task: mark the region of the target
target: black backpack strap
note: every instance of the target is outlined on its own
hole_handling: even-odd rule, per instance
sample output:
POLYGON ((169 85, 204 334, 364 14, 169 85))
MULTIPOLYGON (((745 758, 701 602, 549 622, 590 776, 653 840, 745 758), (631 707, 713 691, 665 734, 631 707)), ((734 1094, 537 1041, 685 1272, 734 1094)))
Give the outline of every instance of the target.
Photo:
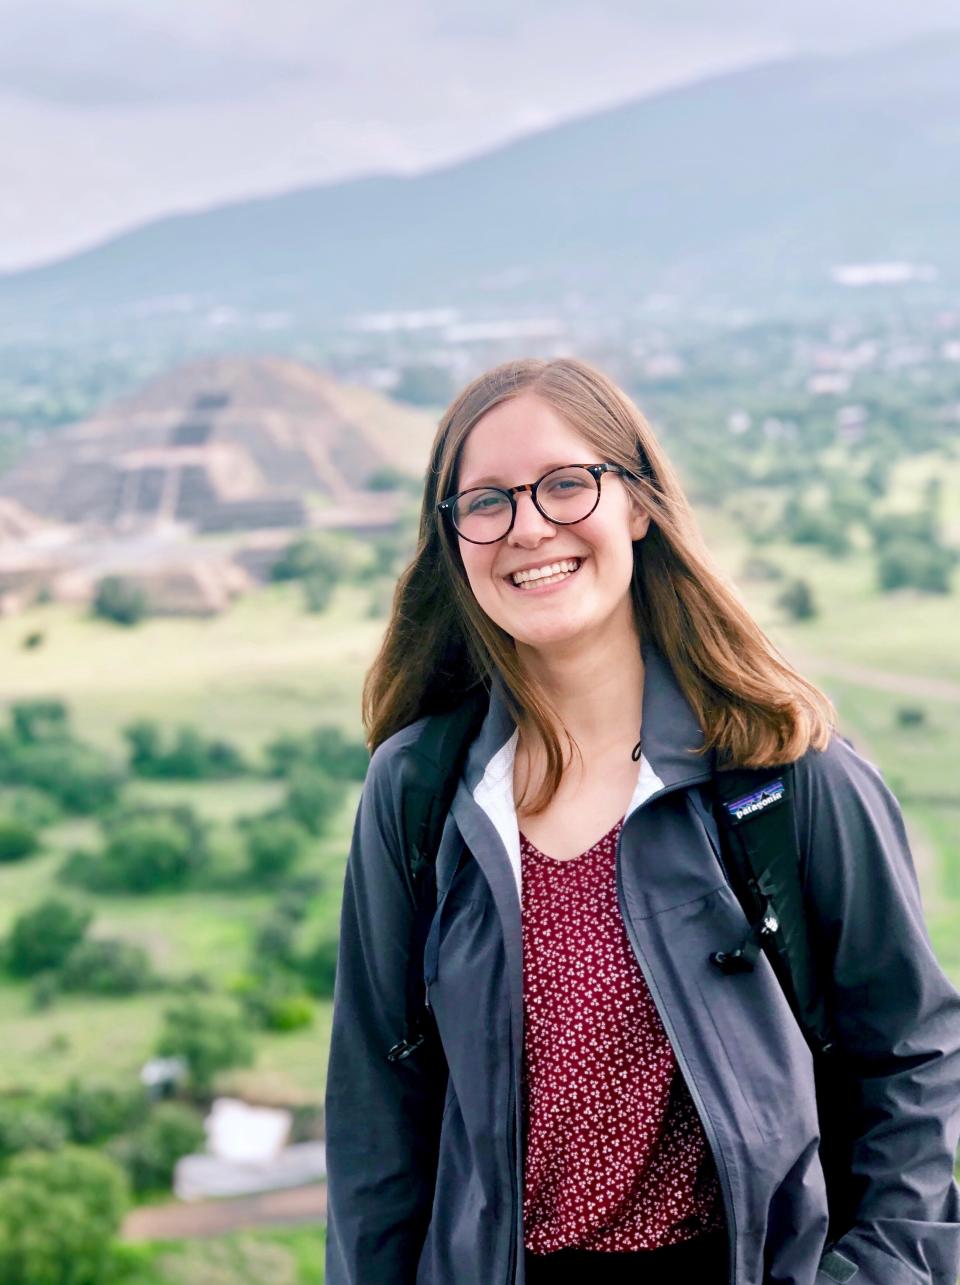
POLYGON ((793 806, 793 765, 789 764, 770 769, 740 768, 716 771, 713 778, 714 809, 730 881, 751 926, 744 939, 728 950, 715 951, 710 960, 726 974, 753 968, 760 950, 767 954, 787 999, 811 1049, 821 1053, 831 1042, 820 989, 816 961, 806 918, 801 877, 801 862, 793 806))
POLYGON ((840 1238, 853 1223, 860 1192, 850 1177, 859 1099, 855 1075, 839 1044, 833 1038, 815 946, 816 936, 807 920, 801 878, 802 863, 794 811, 794 772, 790 765, 773 769, 733 769, 713 773, 714 808, 728 877, 751 924, 745 939, 729 950, 714 952, 710 959, 726 974, 751 969, 761 948, 769 959, 812 1054, 820 1130, 820 1157, 825 1179, 829 1211, 829 1244, 840 1238))
POLYGON ((425 1042, 428 1028, 423 979, 423 956, 429 929, 435 912, 437 897, 435 862, 443 827, 459 781, 468 749, 488 708, 488 692, 479 686, 453 710, 426 718, 418 739, 405 750, 400 761, 401 822, 408 883, 416 907, 407 960, 406 1007, 403 1035, 385 1054, 390 1062, 405 1059, 425 1042))

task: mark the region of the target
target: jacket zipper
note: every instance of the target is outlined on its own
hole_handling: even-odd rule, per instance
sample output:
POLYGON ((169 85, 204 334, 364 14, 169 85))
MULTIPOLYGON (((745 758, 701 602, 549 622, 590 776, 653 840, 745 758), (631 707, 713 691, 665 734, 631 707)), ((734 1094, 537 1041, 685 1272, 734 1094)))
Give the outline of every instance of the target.
MULTIPOLYGON (((620 856, 620 848, 624 825, 618 838, 615 856, 616 884, 618 905, 631 947, 659 1014, 699 1116, 712 1153, 720 1184, 729 1236, 729 1265, 728 1285, 735 1285, 736 1244, 737 1234, 734 1205, 726 1159, 721 1150, 718 1137, 698 1087, 689 1071, 689 1065, 676 1034, 676 1029, 661 1000, 643 960, 635 930, 624 905, 620 856)), ((700 776, 670 786, 647 798, 635 811, 639 810, 663 795, 709 779, 709 777, 700 776)))
POLYGON ((516 1079, 512 1067, 510 1078, 510 1101, 508 1105, 510 1109, 511 1127, 509 1137, 513 1138, 512 1147, 508 1142, 507 1153, 507 1169, 511 1176, 511 1195, 512 1207, 511 1231, 508 1249, 508 1264, 507 1279, 508 1285, 515 1285, 520 1251, 519 1238, 519 1225, 522 1213, 522 1198, 519 1173, 520 1159, 517 1123, 518 1097, 516 1079), (512 1154, 516 1149, 516 1156, 512 1154))

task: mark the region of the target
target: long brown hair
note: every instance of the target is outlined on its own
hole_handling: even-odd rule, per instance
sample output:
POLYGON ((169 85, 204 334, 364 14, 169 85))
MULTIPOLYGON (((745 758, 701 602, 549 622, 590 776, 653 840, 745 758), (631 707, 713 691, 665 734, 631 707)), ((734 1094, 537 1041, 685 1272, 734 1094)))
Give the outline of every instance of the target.
POLYGON ((363 687, 363 717, 371 751, 391 734, 422 716, 451 707, 477 686, 499 675, 519 725, 538 738, 545 752, 546 772, 529 810, 542 811, 559 786, 566 763, 559 736, 566 733, 549 704, 522 669, 513 639, 480 609, 467 582, 456 535, 446 528, 436 503, 455 489, 460 453, 468 433, 484 414, 505 400, 527 392, 545 401, 607 460, 624 466, 634 477, 622 479, 651 517, 647 535, 634 543, 633 603, 640 635, 653 641, 668 661, 704 732, 703 753, 714 747, 731 765, 772 766, 794 761, 810 747, 825 748, 837 716, 828 698, 787 663, 756 623, 707 550, 678 479, 643 414, 611 380, 584 361, 562 358, 553 360, 523 359, 502 364, 477 377, 459 394, 441 418, 426 478, 416 554, 398 581, 384 641, 363 687))

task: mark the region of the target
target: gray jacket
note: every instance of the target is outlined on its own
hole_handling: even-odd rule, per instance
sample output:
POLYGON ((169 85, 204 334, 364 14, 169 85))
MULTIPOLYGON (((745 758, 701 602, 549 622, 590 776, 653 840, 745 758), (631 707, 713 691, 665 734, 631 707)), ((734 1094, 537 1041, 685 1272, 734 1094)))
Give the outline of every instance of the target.
MULTIPOLYGON (((710 779, 710 758, 692 753, 704 738, 667 662, 649 645, 644 647, 643 758, 617 852, 618 900, 629 940, 652 993, 705 1129, 720 1180, 729 1238, 729 1285, 954 1285, 960 1263, 960 1196, 952 1176, 960 1122, 960 998, 938 966, 928 937, 900 810, 878 772, 837 735, 824 752, 810 751, 795 766, 795 803, 808 913, 830 964, 829 1000, 838 1040, 858 1068, 861 1107, 853 1170, 864 1191, 853 1228, 829 1251, 811 1056, 765 956, 753 971, 727 977, 709 963, 709 954, 741 939, 747 922, 720 864, 718 834, 697 787, 710 779)), ((417 724, 390 737, 373 755, 363 792, 346 873, 326 1101, 328 1186, 327 1285, 523 1285, 521 1056, 523 1031, 519 837, 511 783, 517 730, 496 687, 447 819, 437 860, 438 906, 425 953, 425 986, 441 1040, 394 1064, 384 1054, 402 1035, 413 902, 402 851, 396 755, 416 737, 417 724)))

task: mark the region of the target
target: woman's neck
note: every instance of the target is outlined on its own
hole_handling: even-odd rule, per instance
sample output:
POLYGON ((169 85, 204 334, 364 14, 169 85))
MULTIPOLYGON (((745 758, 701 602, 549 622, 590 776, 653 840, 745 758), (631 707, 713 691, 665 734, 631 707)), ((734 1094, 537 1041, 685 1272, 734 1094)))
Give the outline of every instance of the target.
POLYGON ((639 739, 642 714, 644 671, 638 634, 632 629, 605 641, 604 645, 542 652, 527 648, 520 648, 520 657, 528 675, 543 692, 583 754, 595 755, 606 750, 616 752, 621 747, 627 755, 639 739))

